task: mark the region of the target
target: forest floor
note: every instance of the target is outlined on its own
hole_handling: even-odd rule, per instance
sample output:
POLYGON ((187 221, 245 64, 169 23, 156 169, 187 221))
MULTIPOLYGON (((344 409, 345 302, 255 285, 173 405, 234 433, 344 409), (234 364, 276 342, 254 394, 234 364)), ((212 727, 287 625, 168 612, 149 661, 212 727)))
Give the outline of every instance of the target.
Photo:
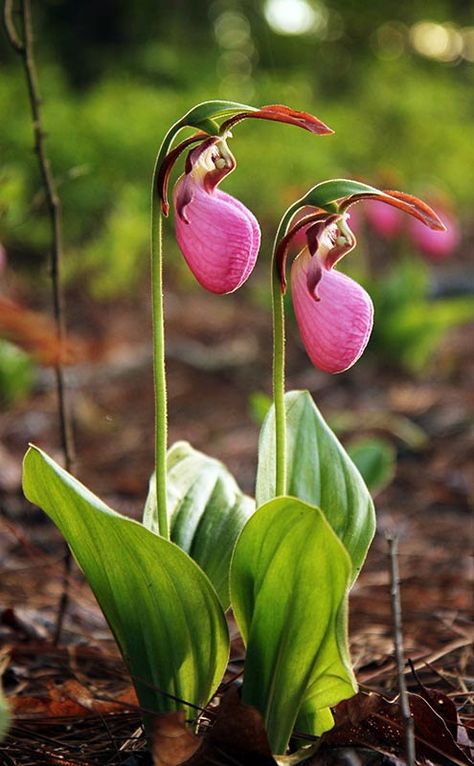
MULTIPOLYGON (((341 437, 345 444, 361 434, 384 434, 397 449, 396 479, 376 497, 378 530, 364 569, 351 594, 350 636, 353 661, 361 688, 393 700, 397 693, 391 606, 387 532, 398 536, 405 653, 419 673, 419 681, 407 667, 406 679, 412 692, 435 689, 454 702, 465 726, 450 726, 457 752, 432 730, 434 751, 419 749, 419 761, 439 763, 469 763, 465 742, 466 728, 473 724, 472 601, 469 584, 469 558, 472 535, 473 468, 474 333, 470 328, 451 333, 425 375, 420 378, 376 362, 370 355, 346 375, 331 377, 312 369, 292 329, 288 346, 288 389, 309 388, 327 420, 348 423, 341 437)), ((43 369, 32 397, 8 411, 0 412, 0 643, 0 672, 15 715, 11 732, 0 748, 0 763, 10 766, 37 764, 139 764, 144 742, 126 673, 104 620, 81 573, 74 567, 70 583, 70 602, 59 646, 51 642, 63 581, 64 542, 42 512, 26 503, 21 492, 21 459, 28 442, 33 442, 61 461, 54 389, 51 372, 43 369)), ((167 299, 168 335, 169 443, 182 439, 224 461, 245 491, 253 494, 259 426, 252 415, 251 398, 256 392, 270 393, 271 334, 268 312, 238 296, 224 300, 196 291, 185 294, 176 289, 167 299)), ((85 344, 87 356, 68 372, 74 409, 77 448, 76 475, 116 510, 139 519, 153 462, 153 399, 148 300, 144 291, 134 302, 119 302, 105 308, 87 298, 75 296, 72 330, 85 344)), ((391 740, 381 729, 375 738, 361 732, 353 739, 331 740, 312 763, 347 763, 404 762, 400 737, 391 740), (357 743, 356 757, 348 756, 345 747, 357 743)), ((224 759, 218 763, 259 763, 255 760, 224 759)))

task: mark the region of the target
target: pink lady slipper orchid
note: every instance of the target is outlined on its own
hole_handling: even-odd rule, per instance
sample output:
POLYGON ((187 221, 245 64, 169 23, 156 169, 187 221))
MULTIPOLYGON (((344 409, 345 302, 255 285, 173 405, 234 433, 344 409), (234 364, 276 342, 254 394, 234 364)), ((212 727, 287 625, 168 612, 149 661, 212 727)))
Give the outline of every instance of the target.
POLYGON ((244 283, 254 268, 260 245, 260 227, 253 213, 235 198, 217 188, 221 180, 235 169, 236 162, 224 138, 210 138, 188 154, 186 172, 177 182, 173 193, 177 242, 191 270, 200 284, 212 293, 232 293, 244 283))
POLYGON ((233 292, 245 282, 254 268, 260 244, 260 227, 254 215, 238 200, 217 188, 221 181, 236 168, 236 162, 227 144, 231 127, 245 118, 256 118, 282 122, 294 125, 320 135, 333 133, 328 127, 311 115, 295 111, 280 105, 272 105, 253 111, 238 113, 222 124, 218 137, 199 132, 176 147, 165 158, 159 175, 158 184, 164 214, 168 213, 167 190, 168 180, 173 164, 184 149, 193 143, 199 142, 198 146, 192 149, 187 156, 184 175, 179 178, 174 188, 173 197, 177 242, 189 267, 200 284, 209 291, 220 294, 233 292))
POLYGON ((349 214, 345 212, 352 204, 365 198, 376 198, 412 215, 431 229, 440 231, 444 230, 444 226, 434 211, 418 199, 398 192, 354 194, 337 201, 338 213, 331 213, 315 208, 316 212, 301 219, 292 227, 278 245, 275 256, 283 292, 286 288, 285 266, 288 248, 295 234, 303 228, 306 232, 306 244, 294 261, 291 270, 292 297, 295 314, 305 348, 313 364, 322 370, 331 373, 343 372, 352 366, 361 356, 369 340, 373 324, 373 306, 371 298, 362 286, 346 275, 334 269, 337 262, 355 247, 356 239, 348 224, 349 214))

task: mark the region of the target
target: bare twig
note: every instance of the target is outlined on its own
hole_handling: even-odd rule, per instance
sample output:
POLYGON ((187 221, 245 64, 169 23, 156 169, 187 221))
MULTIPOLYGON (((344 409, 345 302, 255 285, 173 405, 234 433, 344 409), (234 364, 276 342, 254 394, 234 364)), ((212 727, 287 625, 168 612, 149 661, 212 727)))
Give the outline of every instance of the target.
POLYGON ((3 19, 4 26, 8 40, 16 52, 23 54, 24 50, 23 44, 18 36, 13 18, 13 0, 4 0, 3 19))
MULTIPOLYGON (((46 150, 37 72, 34 57, 31 0, 20 0, 19 7, 22 31, 22 41, 18 36, 13 20, 13 0, 4 0, 4 22, 9 42, 22 59, 26 77, 31 108, 34 139, 34 150, 37 156, 45 193, 51 227, 52 244, 51 251, 51 272, 53 307, 58 347, 64 349, 66 332, 65 327, 64 300, 61 282, 61 265, 63 252, 62 237, 61 206, 54 177, 46 150)), ((71 416, 67 399, 63 368, 60 358, 54 365, 58 403, 60 436, 66 470, 72 471, 74 458, 74 447, 71 416)), ((67 546, 64 561, 63 588, 59 606, 54 637, 55 645, 59 642, 69 598, 69 581, 71 565, 71 554, 67 546)))
POLYGON ((404 668, 405 664, 403 642, 402 617, 398 561, 398 538, 394 535, 388 533, 386 537, 389 547, 390 569, 391 589, 390 587, 392 609, 394 638, 401 717, 404 725, 406 758, 407 766, 415 766, 416 758, 414 723, 410 710, 409 701, 406 684, 404 668))

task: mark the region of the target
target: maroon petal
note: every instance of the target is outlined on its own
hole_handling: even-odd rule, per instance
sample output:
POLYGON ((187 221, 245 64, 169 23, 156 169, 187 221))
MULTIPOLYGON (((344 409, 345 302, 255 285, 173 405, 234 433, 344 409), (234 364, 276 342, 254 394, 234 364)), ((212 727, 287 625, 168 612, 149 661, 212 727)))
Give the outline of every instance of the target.
POLYGON ((200 186, 209 193, 230 173, 236 168, 236 162, 224 139, 216 137, 208 137, 198 146, 188 153, 185 165, 185 175, 180 181, 175 198, 175 206, 177 214, 184 222, 188 223, 187 215, 185 209, 192 200, 195 188, 200 186))
POLYGON ((340 205, 340 213, 346 210, 353 204, 360 201, 372 199, 377 200, 393 206, 405 212, 419 220, 431 229, 440 231, 444 231, 446 228, 438 216, 433 209, 417 197, 401 192, 390 190, 379 193, 364 193, 352 195, 344 199, 340 205))
MULTIPOLYGON (((309 229, 313 225, 327 221, 329 215, 325 212, 316 212, 311 214, 303 216, 291 227, 283 238, 279 242, 275 251, 275 262, 280 281, 283 294, 286 292, 287 285, 286 274, 286 265, 289 247, 302 231, 304 231, 306 240, 306 233, 309 229)), ((331 217, 338 217, 336 215, 331 217)))
POLYGON ((355 236, 344 218, 340 218, 337 224, 337 232, 335 233, 333 246, 329 249, 324 259, 324 266, 327 270, 331 270, 342 258, 354 249, 357 243, 355 236))
POLYGON ((228 131, 236 124, 244 119, 262 119, 289 124, 302 128, 312 133, 319 135, 328 135, 333 133, 334 131, 317 118, 309 113, 294 110, 284 105, 277 104, 265 106, 255 111, 247 112, 243 112, 235 115, 221 125, 221 133, 228 131))
POLYGON ((291 272, 292 296, 295 313, 304 345, 309 356, 314 365, 328 373, 337 373, 345 371, 357 361, 365 349, 371 333, 373 322, 373 306, 370 296, 359 284, 344 274, 334 270, 323 272, 318 284, 318 299, 308 290, 308 273, 313 259, 307 248, 294 261, 291 272))
POLYGON ((182 142, 169 152, 164 159, 159 169, 156 181, 156 191, 161 201, 162 211, 166 217, 169 212, 168 191, 169 177, 175 163, 184 150, 192 144, 203 140, 207 137, 207 133, 199 132, 182 142))
MULTIPOLYGON (((200 284, 209 291, 220 294, 229 293, 239 288, 248 277, 254 267, 260 243, 260 228, 253 214, 238 200, 219 190, 208 192, 199 181, 193 181, 193 192, 190 200, 186 207, 186 221, 177 214, 175 218, 177 242, 191 270, 200 284)), ((177 182, 174 194, 175 206, 180 195, 181 184, 189 182, 189 176, 183 176, 177 182)))

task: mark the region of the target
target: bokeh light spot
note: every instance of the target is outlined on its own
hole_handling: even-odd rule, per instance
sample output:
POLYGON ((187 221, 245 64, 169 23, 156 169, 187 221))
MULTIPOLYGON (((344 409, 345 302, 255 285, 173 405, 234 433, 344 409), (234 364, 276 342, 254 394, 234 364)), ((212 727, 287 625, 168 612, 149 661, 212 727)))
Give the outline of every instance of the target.
POLYGON ((410 31, 410 40, 413 47, 417 52, 424 56, 446 62, 452 62, 459 58, 463 50, 463 37, 457 28, 452 24, 442 24, 429 21, 421 21, 414 25, 410 31))
POLYGON ((267 0, 264 10, 266 20, 272 29, 277 33, 289 35, 301 35, 312 31, 317 24, 318 20, 318 15, 314 7, 306 0, 267 0))
POLYGON ((375 50, 380 59, 393 60, 398 58, 403 55, 405 48, 405 39, 407 35, 407 29, 403 23, 391 21, 380 26, 376 31, 372 40, 375 50))

